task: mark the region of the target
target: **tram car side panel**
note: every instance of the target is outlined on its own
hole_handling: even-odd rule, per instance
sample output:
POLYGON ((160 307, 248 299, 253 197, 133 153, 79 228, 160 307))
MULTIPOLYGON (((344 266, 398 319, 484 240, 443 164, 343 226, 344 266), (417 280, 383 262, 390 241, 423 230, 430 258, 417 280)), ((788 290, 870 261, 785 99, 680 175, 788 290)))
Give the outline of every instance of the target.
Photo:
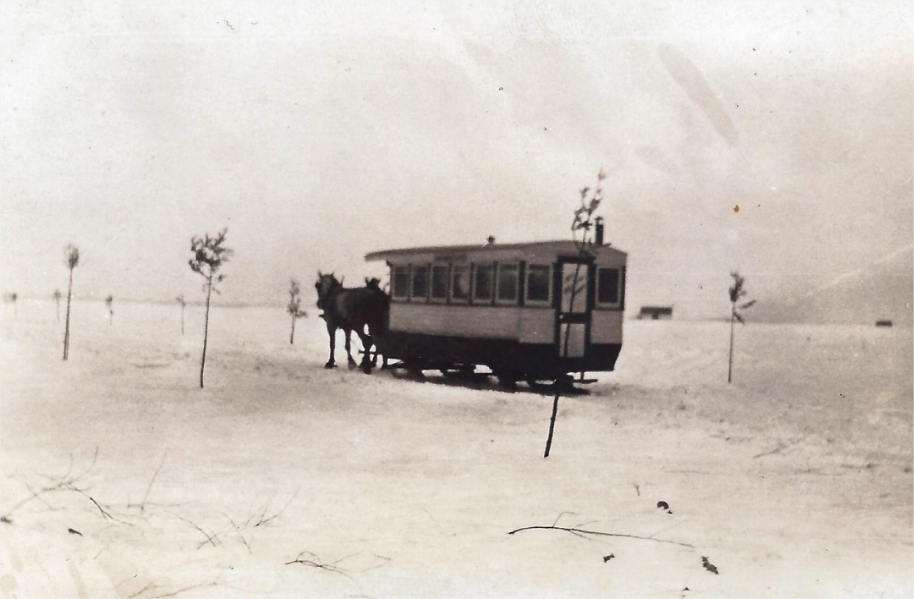
POLYGON ((622 336, 622 311, 609 311, 595 310, 592 317, 590 344, 595 345, 604 345, 621 344, 622 336))
POLYGON ((391 331, 406 331, 418 334, 436 335, 454 337, 519 339, 520 308, 475 306, 451 306, 431 304, 399 303, 391 303, 389 327, 391 331))
POLYGON ((545 344, 551 346, 555 343, 555 316, 553 308, 534 308, 526 307, 520 311, 520 319, 518 335, 519 341, 526 344, 545 344))

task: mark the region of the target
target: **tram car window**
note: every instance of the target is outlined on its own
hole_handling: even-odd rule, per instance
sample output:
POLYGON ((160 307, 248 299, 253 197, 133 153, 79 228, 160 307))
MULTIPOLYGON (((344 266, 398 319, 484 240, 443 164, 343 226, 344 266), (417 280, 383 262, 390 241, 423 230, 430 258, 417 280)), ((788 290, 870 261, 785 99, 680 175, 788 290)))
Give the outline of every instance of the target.
POLYGON ((596 302, 598 308, 621 308, 621 295, 622 279, 620 270, 613 268, 602 268, 598 270, 597 289, 597 297, 596 302))
POLYGON ((500 263, 498 266, 497 291, 497 303, 502 304, 512 305, 517 303, 518 295, 519 271, 519 264, 514 264, 500 263))
POLYGON ((453 303, 467 303, 470 291, 470 269, 469 265, 463 264, 456 264, 452 266, 451 285, 451 291, 450 298, 453 303))
POLYGON ((412 284, 410 297, 412 301, 426 301, 428 293, 428 266, 422 265, 412 265, 412 284))
POLYGON ((532 264, 527 266, 527 275, 525 305, 551 305, 551 266, 545 265, 532 264))
POLYGON ((432 265, 431 292, 431 301, 437 303, 442 303, 446 301, 448 296, 448 265, 432 265))
POLYGON ((484 303, 492 300, 493 276, 493 266, 490 264, 474 264, 474 290, 473 297, 474 303, 484 303))
POLYGON ((391 279, 392 285, 391 294, 392 298, 405 301, 408 297, 409 293, 409 266, 393 266, 391 279))

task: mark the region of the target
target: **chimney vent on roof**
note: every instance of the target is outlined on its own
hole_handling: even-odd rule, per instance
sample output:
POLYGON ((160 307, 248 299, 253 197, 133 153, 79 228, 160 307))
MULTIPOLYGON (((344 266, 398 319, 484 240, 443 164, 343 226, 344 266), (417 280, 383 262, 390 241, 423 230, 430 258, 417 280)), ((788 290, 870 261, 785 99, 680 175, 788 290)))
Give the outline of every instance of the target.
POLYGON ((491 235, 487 237, 487 244, 490 245, 494 245, 495 243, 495 237, 491 235))
POLYGON ((595 246, 602 246, 604 243, 604 231, 603 218, 598 216, 595 220, 596 225, 595 228, 595 246))

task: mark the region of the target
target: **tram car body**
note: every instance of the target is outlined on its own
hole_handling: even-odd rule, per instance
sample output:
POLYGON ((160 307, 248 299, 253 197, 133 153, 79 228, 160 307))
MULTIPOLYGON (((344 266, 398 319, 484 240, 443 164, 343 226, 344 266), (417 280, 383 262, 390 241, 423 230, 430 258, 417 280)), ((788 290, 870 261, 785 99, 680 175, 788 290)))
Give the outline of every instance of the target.
POLYGON ((547 381, 571 373, 613 370, 621 349, 625 292, 626 253, 606 245, 593 246, 584 256, 572 240, 543 242, 411 248, 368 253, 366 260, 384 260, 390 268, 390 307, 386 332, 375 337, 380 352, 414 369, 471 370, 479 364, 505 380, 547 381))

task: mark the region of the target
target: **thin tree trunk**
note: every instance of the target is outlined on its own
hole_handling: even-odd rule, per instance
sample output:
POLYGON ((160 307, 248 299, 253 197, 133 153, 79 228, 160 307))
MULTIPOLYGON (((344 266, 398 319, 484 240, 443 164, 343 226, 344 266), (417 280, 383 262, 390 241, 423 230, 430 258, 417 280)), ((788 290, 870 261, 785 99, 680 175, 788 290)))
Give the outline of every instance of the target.
POLYGON ((728 371, 728 383, 731 383, 732 379, 733 350, 734 340, 734 334, 735 304, 731 311, 730 332, 730 346, 729 350, 728 371))
POLYGON ((185 331, 185 317, 184 313, 185 307, 183 303, 181 306, 181 330, 182 336, 184 335, 185 331))
MULTIPOLYGON (((549 457, 552 443, 557 412, 561 389, 561 375, 554 381, 555 389, 555 393, 549 429, 544 455, 544 459, 549 457)), ((572 291, 569 303, 569 313, 573 312, 577 291, 577 285, 581 262, 576 263, 574 278, 572 282, 572 291)), ((563 362, 568 356, 568 352, 570 333, 570 323, 565 325, 565 335, 563 346, 562 356, 563 362)), ((560 293, 564 292, 564 277, 560 277, 560 293)), ((561 297, 559 300, 559 309, 561 312, 561 297)))
POLYGON ((290 344, 294 344, 294 339, 295 325, 296 317, 292 315, 292 321, 290 339, 290 344))
POLYGON ((210 306, 210 302, 212 287, 212 273, 207 280, 207 293, 205 315, 204 339, 200 373, 200 388, 204 388, 204 373, 206 354, 208 335, 208 318, 210 306))
POLYGON ((544 458, 548 458, 550 454, 551 446, 553 438, 555 422, 556 421, 558 404, 560 395, 559 386, 559 381, 557 378, 555 382, 556 390, 552 410, 548 435, 544 454, 544 458))
POLYGON ((68 360, 68 354, 70 335, 69 329, 70 321, 70 314, 72 291, 72 287, 73 269, 71 268, 69 273, 68 294, 65 327, 65 333, 63 357, 64 361, 68 360))
POLYGON ((57 318, 57 322, 59 322, 60 318, 60 297, 56 298, 57 318))

